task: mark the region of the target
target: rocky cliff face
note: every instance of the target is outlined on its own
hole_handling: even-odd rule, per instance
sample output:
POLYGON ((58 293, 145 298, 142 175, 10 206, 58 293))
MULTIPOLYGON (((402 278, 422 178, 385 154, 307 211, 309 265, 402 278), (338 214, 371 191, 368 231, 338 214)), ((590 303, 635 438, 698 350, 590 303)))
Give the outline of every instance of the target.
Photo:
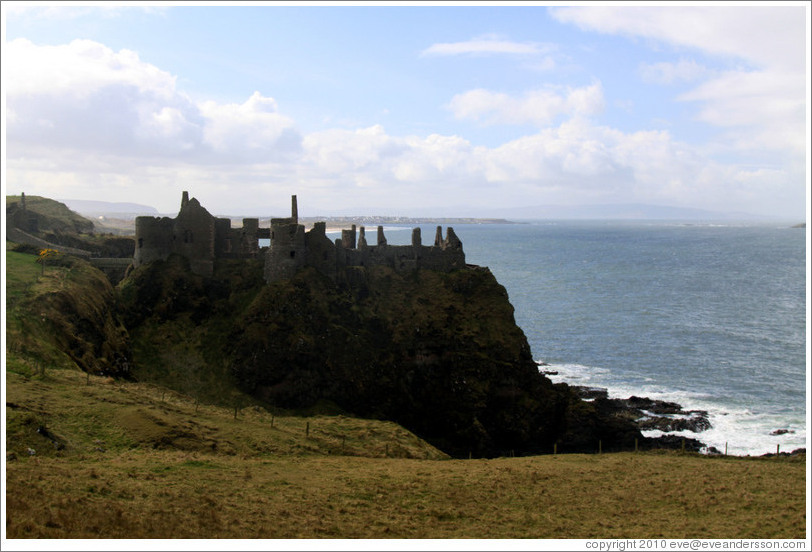
POLYGON ((555 386, 538 371, 523 331, 515 323, 513 308, 505 290, 485 267, 445 273, 423 270, 403 274, 385 267, 356 268, 352 286, 340 289, 314 271, 301 271, 295 278, 265 287, 239 319, 232 337, 232 367, 239 386, 266 401, 284 407, 304 407, 325 399, 359 415, 393 419, 450 454, 482 456, 552 452, 554 442, 563 450, 593 450, 599 440, 619 446, 632 444, 637 433, 630 423, 617 419, 602 419, 589 404, 579 399, 567 385, 555 386))
POLYGON ((600 440, 604 450, 632 448, 640 433, 629 419, 600 412, 565 384, 554 385, 538 371, 523 331, 515 324, 514 311, 505 290, 487 268, 470 268, 446 273, 423 269, 399 273, 387 267, 352 267, 341 287, 314 269, 302 269, 291 279, 264 285, 259 265, 220 266, 212 280, 191 274, 180 257, 138 268, 122 286, 125 320, 135 342, 136 362, 143 366, 164 363, 166 371, 183 371, 188 386, 196 370, 208 363, 214 370, 226 368, 237 387, 266 403, 279 408, 304 409, 326 404, 356 415, 394 420, 449 454, 462 457, 550 453, 556 444, 560 452, 596 452, 600 440))

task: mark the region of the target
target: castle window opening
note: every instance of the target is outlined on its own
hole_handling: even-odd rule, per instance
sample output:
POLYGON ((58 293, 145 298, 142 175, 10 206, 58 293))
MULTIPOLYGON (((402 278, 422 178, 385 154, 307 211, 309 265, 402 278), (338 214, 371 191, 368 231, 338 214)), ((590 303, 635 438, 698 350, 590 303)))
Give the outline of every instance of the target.
POLYGON ((296 254, 295 250, 291 250, 293 251, 290 251, 290 257, 291 259, 295 258, 295 252, 296 254))

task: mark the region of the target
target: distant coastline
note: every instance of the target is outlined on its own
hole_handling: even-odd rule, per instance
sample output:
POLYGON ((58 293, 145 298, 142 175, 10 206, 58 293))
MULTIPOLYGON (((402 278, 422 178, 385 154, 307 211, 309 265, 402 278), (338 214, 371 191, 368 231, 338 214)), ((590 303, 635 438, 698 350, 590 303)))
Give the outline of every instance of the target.
MULTIPOLYGON (((336 232, 354 225, 359 226, 392 225, 410 225, 433 224, 447 226, 472 224, 476 225, 493 224, 527 224, 500 218, 446 217, 417 217, 395 216, 333 216, 331 217, 299 217, 299 221, 308 229, 312 227, 315 222, 326 222, 328 232, 336 232)), ((95 214, 91 217, 98 231, 129 235, 134 234, 136 214, 109 213, 105 215, 95 214)), ((234 227, 242 226, 243 217, 233 216, 225 216, 231 220, 234 227)), ((260 217, 259 222, 261 227, 268 227, 270 223, 270 217, 260 217)))
POLYGON ((299 220, 306 225, 310 225, 314 222, 323 221, 327 223, 328 227, 347 227, 353 225, 409 225, 432 224, 446 225, 461 224, 524 224, 522 223, 501 218, 450 217, 418 217, 396 216, 380 216, 371 215, 367 216, 340 216, 318 217, 300 217, 299 220))

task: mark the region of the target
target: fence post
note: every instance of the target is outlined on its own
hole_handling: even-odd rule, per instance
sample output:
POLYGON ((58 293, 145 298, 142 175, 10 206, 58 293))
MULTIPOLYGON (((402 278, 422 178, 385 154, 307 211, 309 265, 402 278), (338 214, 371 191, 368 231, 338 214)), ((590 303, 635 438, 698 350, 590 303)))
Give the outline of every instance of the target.
POLYGON ((308 422, 310 421, 306 422, 306 437, 309 437, 310 423, 308 422))
POLYGON ((780 444, 777 444, 776 447, 776 455, 779 455, 780 453, 780 444))
POLYGON ((638 452, 638 438, 635 438, 635 452, 638 452))
POLYGON ((556 455, 557 453, 557 443, 554 443, 554 445, 553 454, 556 455))
POLYGON ((729 455, 728 454, 728 442, 726 442, 725 445, 725 456, 729 455))
POLYGON ((602 454, 602 440, 599 440, 599 444, 598 453, 601 454, 602 454))

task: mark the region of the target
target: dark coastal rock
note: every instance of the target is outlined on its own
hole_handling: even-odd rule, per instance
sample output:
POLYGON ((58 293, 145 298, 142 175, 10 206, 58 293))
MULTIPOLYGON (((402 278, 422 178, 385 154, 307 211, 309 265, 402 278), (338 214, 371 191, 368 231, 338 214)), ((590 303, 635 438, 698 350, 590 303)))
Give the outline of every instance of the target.
POLYGON ((683 450, 687 452, 706 452, 712 454, 722 454, 714 447, 710 447, 698 440, 693 438, 687 438, 675 435, 665 435, 655 438, 645 438, 641 448, 656 449, 683 450))
POLYGON ((776 457, 793 457, 807 454, 805 448, 798 448, 790 452, 768 453, 759 456, 765 458, 776 457))
POLYGON ((711 428, 711 424, 706 411, 687 411, 688 417, 682 417, 674 418, 662 416, 645 417, 639 420, 638 423, 641 430, 658 430, 667 433, 681 431, 701 432, 711 428))
POLYGON ((676 403, 635 396, 624 399, 610 398, 604 388, 576 387, 577 392, 582 398, 589 399, 602 416, 627 421, 634 424, 640 431, 658 430, 666 434, 656 438, 646 438, 639 443, 639 448, 657 448, 684 449, 690 451, 703 451, 713 453, 715 450, 698 440, 669 434, 674 432, 685 431, 699 433, 712 427, 706 411, 698 410, 684 411, 682 406, 676 403))
POLYGON ((787 434, 794 434, 795 432, 794 430, 784 429, 777 429, 769 433, 771 434, 769 435, 776 436, 787 434))
POLYGON ((659 415, 670 414, 678 414, 683 413, 681 405, 676 403, 657 400, 653 400, 649 398, 643 397, 632 396, 626 399, 614 399, 627 408, 640 411, 644 411, 659 415))
POLYGON ((573 389, 577 392, 578 396, 585 400, 608 399, 608 390, 605 388, 582 386, 573 386, 573 389))

